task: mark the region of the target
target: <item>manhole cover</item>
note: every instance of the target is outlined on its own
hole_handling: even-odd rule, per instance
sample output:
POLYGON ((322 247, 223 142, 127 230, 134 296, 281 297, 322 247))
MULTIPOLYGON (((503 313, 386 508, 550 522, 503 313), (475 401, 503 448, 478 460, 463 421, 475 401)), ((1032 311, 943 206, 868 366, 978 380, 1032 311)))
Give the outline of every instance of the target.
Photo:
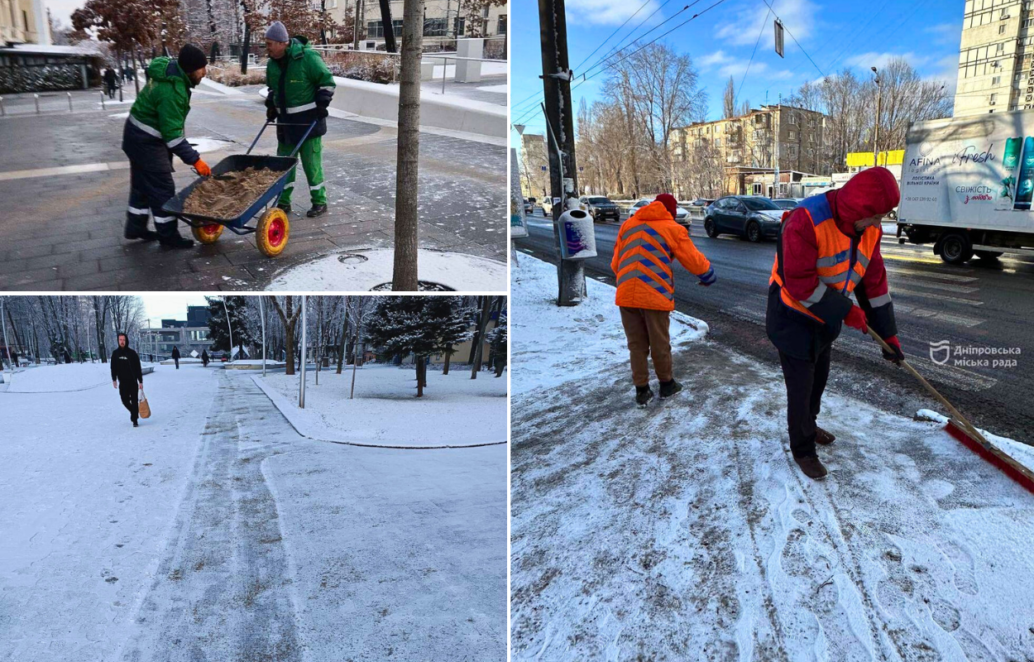
POLYGON ((338 261, 347 265, 357 265, 368 261, 367 256, 356 254, 345 254, 338 256, 338 261))
MULTIPOLYGON (((448 292, 455 291, 454 289, 442 284, 434 282, 422 280, 418 281, 419 291, 432 292, 448 292)), ((392 282, 387 282, 375 286, 369 291, 392 291, 392 282)))

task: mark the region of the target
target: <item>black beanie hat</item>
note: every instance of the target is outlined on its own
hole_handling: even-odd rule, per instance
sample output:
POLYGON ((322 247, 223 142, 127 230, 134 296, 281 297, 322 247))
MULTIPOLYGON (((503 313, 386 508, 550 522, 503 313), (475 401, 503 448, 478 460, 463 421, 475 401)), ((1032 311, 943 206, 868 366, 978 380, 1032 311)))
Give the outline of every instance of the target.
POLYGON ((207 59, 203 51, 197 46, 188 43, 181 48, 177 60, 180 67, 185 73, 191 73, 208 65, 207 59))

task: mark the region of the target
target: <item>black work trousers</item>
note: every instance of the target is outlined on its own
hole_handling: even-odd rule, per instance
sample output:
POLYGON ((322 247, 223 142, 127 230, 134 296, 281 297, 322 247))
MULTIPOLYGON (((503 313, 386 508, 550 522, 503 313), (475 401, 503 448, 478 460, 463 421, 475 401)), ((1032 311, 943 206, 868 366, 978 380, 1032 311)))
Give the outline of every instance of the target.
POLYGON ((165 213, 162 209, 163 205, 176 194, 172 173, 146 170, 131 162, 130 173, 130 192, 127 213, 127 226, 139 231, 147 228, 149 216, 153 216, 156 230, 160 231, 170 223, 175 229, 176 217, 165 213))
POLYGON ((791 452, 795 458, 816 456, 816 422, 821 406, 821 399, 828 380, 830 366, 831 344, 820 350, 815 361, 797 359, 782 352, 779 353, 787 392, 787 421, 791 452))
POLYGON ((129 382, 119 382, 119 392, 123 404, 130 412, 131 421, 135 423, 139 417, 139 388, 137 383, 131 381, 129 382))

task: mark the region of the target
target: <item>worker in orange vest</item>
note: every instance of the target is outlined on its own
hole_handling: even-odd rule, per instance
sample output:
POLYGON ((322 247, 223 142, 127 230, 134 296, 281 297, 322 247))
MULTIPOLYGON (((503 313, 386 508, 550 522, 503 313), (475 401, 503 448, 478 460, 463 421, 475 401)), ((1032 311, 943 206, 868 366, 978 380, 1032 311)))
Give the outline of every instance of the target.
POLYGON ((677 201, 671 194, 661 194, 651 203, 643 207, 621 225, 615 245, 611 265, 617 279, 616 303, 619 307, 626 336, 636 394, 635 399, 638 406, 645 406, 655 397, 649 385, 648 357, 652 355, 655 372, 660 383, 660 397, 664 399, 677 393, 683 388, 673 377, 669 330, 669 316, 674 307, 674 279, 672 269, 673 258, 700 279, 700 285, 709 286, 716 281, 715 273, 706 257, 696 249, 686 228, 675 222, 677 201))
POLYGON ((895 177, 884 167, 865 169, 839 189, 807 198, 784 217, 771 276, 766 319, 766 333, 779 351, 787 392, 787 415, 791 454, 804 473, 810 478, 821 479, 828 473, 816 453, 816 444, 830 445, 836 437, 816 425, 822 396, 829 375, 831 346, 844 324, 867 334, 869 325, 894 350, 883 357, 896 363, 904 358, 897 336, 896 322, 880 247, 882 217, 896 207, 901 197, 895 177), (853 292, 858 304, 850 300, 853 292))

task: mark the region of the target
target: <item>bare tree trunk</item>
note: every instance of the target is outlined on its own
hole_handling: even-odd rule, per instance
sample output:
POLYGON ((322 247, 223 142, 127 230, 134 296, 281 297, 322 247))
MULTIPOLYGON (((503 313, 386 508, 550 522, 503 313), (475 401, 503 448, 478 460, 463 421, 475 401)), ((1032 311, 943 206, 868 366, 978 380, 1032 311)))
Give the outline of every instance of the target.
POLYGON ((136 95, 139 96, 138 64, 136 50, 131 50, 133 69, 133 77, 135 88, 136 95))
POLYGON ((451 345, 446 348, 445 355, 443 370, 443 376, 447 376, 449 373, 449 369, 451 360, 451 356, 453 352, 452 346, 451 345))
POLYGON ((476 337, 477 342, 474 351, 474 360, 471 373, 471 379, 476 379, 477 374, 481 367, 484 341, 485 334, 490 315, 491 307, 491 297, 482 297, 483 303, 478 330, 476 337))
POLYGON ((417 389, 417 397, 423 397, 423 384, 422 369, 424 358, 421 356, 416 356, 416 367, 417 389))
POLYGON ((345 356, 348 327, 348 297, 344 295, 344 316, 338 349, 338 357, 336 374, 342 374, 345 356))
MULTIPOLYGON (((380 10, 385 41, 386 51, 390 53, 397 53, 398 52, 390 9, 390 0, 379 0, 380 10)), ((405 43, 409 30, 411 17, 409 11, 409 3, 404 4, 404 11, 403 42, 405 43)), ((418 18, 420 25, 420 33, 422 36, 423 18, 423 2, 421 0, 420 5, 420 13, 418 18)))
MULTIPOLYGON (((424 0, 404 0, 403 43, 401 62, 398 126, 395 239, 393 285, 393 291, 418 291, 418 186, 419 164, 420 78, 420 58, 422 51, 422 41, 424 0)), ((382 5, 386 5, 388 0, 382 0, 382 5)), ((386 26, 386 35, 391 26, 386 26)))

